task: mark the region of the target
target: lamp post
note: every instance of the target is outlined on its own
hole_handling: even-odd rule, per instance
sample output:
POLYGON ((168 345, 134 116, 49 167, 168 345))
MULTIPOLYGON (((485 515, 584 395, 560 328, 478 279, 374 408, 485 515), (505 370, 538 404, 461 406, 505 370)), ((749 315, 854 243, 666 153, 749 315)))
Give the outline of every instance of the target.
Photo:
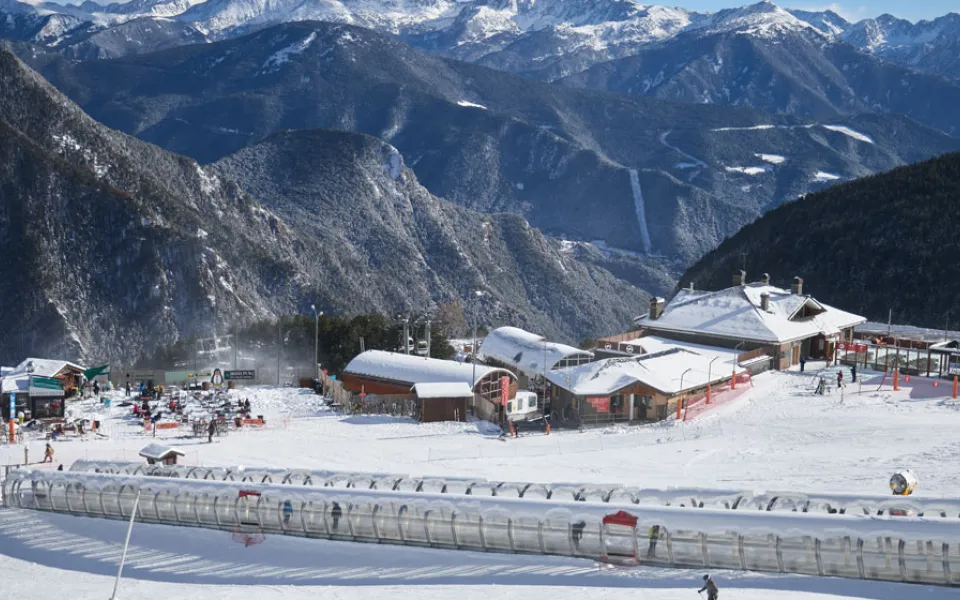
POLYGON ((679 420, 681 419, 681 414, 683 407, 683 392, 684 390, 683 385, 683 381, 686 374, 692 370, 692 368, 688 368, 682 373, 680 381, 680 397, 678 398, 677 407, 676 419, 679 420))
POLYGON ((315 304, 310 306, 314 314, 315 320, 315 354, 316 376, 317 380, 319 381, 321 377, 318 357, 319 337, 319 318, 324 315, 323 311, 317 312, 315 304))
POLYGON ((708 376, 706 398, 706 404, 710 405, 711 397, 712 371, 712 363, 721 357, 717 356, 710 361, 708 368, 708 376))
POLYGON ((116 600, 120 582, 127 554, 134 521, 138 511, 141 494, 141 490, 138 490, 137 494, 131 514, 122 554, 112 594, 109 600, 116 600))
POLYGON ((479 298, 483 296, 484 292, 480 290, 475 290, 474 293, 477 299, 473 303, 472 311, 473 315, 473 340, 471 350, 471 361, 473 369, 472 380, 472 386, 476 386, 476 368, 477 346, 477 303, 479 302, 479 298))

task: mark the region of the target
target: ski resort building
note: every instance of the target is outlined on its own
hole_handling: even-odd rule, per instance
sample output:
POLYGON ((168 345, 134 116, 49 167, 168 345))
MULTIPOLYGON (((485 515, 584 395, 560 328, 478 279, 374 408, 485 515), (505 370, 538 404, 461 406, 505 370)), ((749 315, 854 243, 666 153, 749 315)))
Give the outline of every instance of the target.
POLYGON ((520 388, 528 387, 530 380, 543 377, 544 373, 548 371, 589 362, 594 359, 593 353, 563 344, 547 341, 545 337, 514 327, 500 327, 489 333, 483 341, 478 350, 478 359, 485 364, 505 368, 517 375, 520 388))
POLYGON ((832 359, 838 342, 852 340, 854 327, 867 321, 864 317, 829 306, 803 293, 803 279, 795 277, 790 291, 770 285, 767 274, 760 282, 746 284, 744 271, 737 271, 732 287, 717 291, 682 290, 668 303, 662 298, 651 298, 649 312, 635 319, 641 337, 651 335, 663 338, 703 345, 733 348, 741 352, 741 358, 753 351, 766 353, 773 358, 773 368, 785 369, 797 364, 802 356, 814 359, 832 359))
POLYGON ((708 386, 721 386, 735 376, 745 375, 745 370, 736 364, 736 356, 705 355, 680 348, 671 348, 663 351, 635 356, 602 359, 594 362, 548 372, 546 376, 554 389, 551 411, 554 421, 588 423, 644 421, 662 420, 676 413, 678 403, 685 407, 688 399, 705 393, 708 386))
POLYGON ((14 368, 3 368, 0 384, 0 406, 4 420, 10 418, 10 402, 12 397, 15 404, 15 417, 18 412, 35 419, 61 418, 64 414, 64 398, 71 395, 79 388, 84 372, 84 367, 68 361, 28 358, 14 368))
POLYGON ((484 365, 458 362, 376 350, 369 350, 360 354, 350 361, 341 374, 341 378, 344 388, 354 393, 386 395, 410 395, 415 385, 464 383, 473 396, 472 407, 481 418, 497 421, 502 417, 502 408, 508 400, 515 397, 517 389, 517 378, 510 370, 484 365))

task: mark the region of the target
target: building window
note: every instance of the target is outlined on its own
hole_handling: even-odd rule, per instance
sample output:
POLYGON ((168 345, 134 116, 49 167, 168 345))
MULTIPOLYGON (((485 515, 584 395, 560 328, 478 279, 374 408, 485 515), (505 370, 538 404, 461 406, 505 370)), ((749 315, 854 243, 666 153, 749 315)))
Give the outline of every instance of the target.
POLYGON ((622 395, 615 395, 610 398, 610 413, 615 414, 621 414, 623 411, 623 399, 622 395))

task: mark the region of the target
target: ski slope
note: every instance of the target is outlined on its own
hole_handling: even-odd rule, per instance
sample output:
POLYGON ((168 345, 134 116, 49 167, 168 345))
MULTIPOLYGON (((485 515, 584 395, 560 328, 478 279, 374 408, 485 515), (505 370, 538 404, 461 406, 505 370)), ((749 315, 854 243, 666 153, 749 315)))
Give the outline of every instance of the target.
MULTIPOLYGON (((813 375, 791 372, 758 375, 752 393, 693 422, 526 436, 503 443, 491 429, 471 424, 418 424, 387 417, 339 417, 323 410, 315 395, 290 389, 270 388, 241 391, 268 420, 266 429, 237 432, 210 445, 191 438, 170 438, 187 452, 184 463, 209 465, 245 465, 404 473, 412 475, 474 476, 497 480, 612 483, 649 487, 672 486, 883 494, 892 471, 909 466, 920 478, 919 496, 960 496, 959 405, 921 379, 893 393, 888 384, 878 391, 879 378, 832 396, 815 396, 813 375)), ((642 569, 631 573, 598 573, 593 565, 575 559, 509 556, 418 550, 407 558, 423 575, 399 577, 395 571, 396 549, 270 536, 262 546, 247 548, 233 544, 225 532, 190 530, 187 538, 175 528, 138 524, 131 543, 146 552, 186 554, 200 561, 230 561, 235 577, 183 578, 176 569, 155 573, 146 566, 128 568, 124 585, 130 597, 234 598, 251 593, 264 597, 316 597, 321 584, 324 596, 345 599, 408 596, 469 599, 488 594, 492 582, 501 597, 562 598, 690 598, 701 573, 642 569), (273 576, 250 579, 244 573, 282 571, 284 560, 296 571, 306 556, 321 572, 302 579, 273 576), (511 576, 482 575, 491 560, 511 576), (344 560, 357 570, 357 578, 344 580, 335 573, 349 572, 344 560), (572 568, 570 575, 550 570, 572 568)), ((34 513, 29 515, 51 528, 29 542, 13 542, 38 530, 34 524, 0 528, 0 565, 18 598, 40 597, 35 581, 68 578, 72 598, 105 598, 118 552, 90 551, 96 558, 85 557, 82 543, 58 543, 65 530, 95 545, 122 543, 122 523, 34 513)), ((957 597, 952 590, 802 577, 720 573, 723 598, 759 599, 957 597)), ((110 439, 56 442, 56 462, 68 465, 75 459, 132 460, 149 439, 124 416, 124 408, 97 410, 110 439)), ((0 463, 21 462, 23 448, 0 447, 0 463)), ((33 442, 30 456, 40 457, 43 443, 33 442)))

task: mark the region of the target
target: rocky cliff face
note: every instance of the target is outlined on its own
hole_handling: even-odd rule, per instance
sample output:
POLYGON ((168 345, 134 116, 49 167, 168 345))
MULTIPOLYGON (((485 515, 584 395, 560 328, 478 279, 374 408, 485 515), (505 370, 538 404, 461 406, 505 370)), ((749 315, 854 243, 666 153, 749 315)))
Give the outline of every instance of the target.
POLYGON ((488 320, 508 323, 567 339, 619 329, 644 300, 637 290, 594 264, 589 254, 579 261, 577 252, 531 227, 521 216, 508 214, 479 214, 433 196, 422 187, 395 148, 375 138, 354 133, 312 130, 280 133, 222 159, 213 166, 226 177, 234 180, 272 211, 276 212, 304 239, 315 243, 323 287, 330 290, 338 304, 376 312, 417 312, 435 303, 473 297, 476 290, 485 293, 476 303, 488 320))

